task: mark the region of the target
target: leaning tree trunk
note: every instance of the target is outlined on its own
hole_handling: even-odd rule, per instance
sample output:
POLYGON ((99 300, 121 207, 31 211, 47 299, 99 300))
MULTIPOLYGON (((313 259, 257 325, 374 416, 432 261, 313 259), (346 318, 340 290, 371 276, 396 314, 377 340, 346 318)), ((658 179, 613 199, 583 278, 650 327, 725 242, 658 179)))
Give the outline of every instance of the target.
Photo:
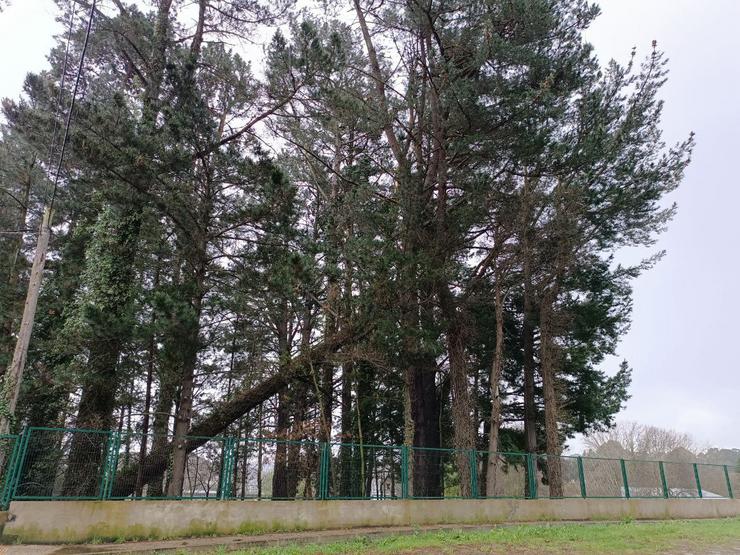
MULTIPOLYGON (((309 372, 309 368, 322 363, 326 358, 351 342, 358 341, 372 330, 372 326, 365 323, 354 323, 357 327, 346 325, 337 336, 330 338, 298 355, 286 365, 282 366, 277 373, 255 385, 237 391, 232 397, 215 408, 211 414, 187 431, 190 438, 185 442, 184 451, 189 453, 206 443, 208 438, 213 437, 223 432, 231 424, 299 378, 305 379, 309 372)), ((153 449, 143 462, 144 483, 150 483, 160 479, 167 467, 170 452, 174 446, 174 441, 153 449)), ((112 492, 113 497, 125 497, 131 495, 135 490, 138 468, 136 464, 122 469, 117 473, 112 492)))

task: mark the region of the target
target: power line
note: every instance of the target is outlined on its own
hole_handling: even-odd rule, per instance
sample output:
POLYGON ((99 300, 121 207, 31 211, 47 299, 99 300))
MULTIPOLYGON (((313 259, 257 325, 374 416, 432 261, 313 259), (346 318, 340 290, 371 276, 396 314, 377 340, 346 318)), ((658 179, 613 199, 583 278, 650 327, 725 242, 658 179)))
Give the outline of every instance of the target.
POLYGON ((50 236, 53 213, 53 206, 55 199, 68 138, 71 121, 89 39, 97 0, 93 0, 76 77, 66 121, 62 145, 56 168, 51 198, 44 211, 38 237, 19 331, 11 364, 3 377, 2 390, 0 394, 0 433, 8 433, 15 411, 20 391, 39 296, 50 236))
POLYGON ((86 51, 88 46, 97 0, 93 0, 88 21, 83 47, 80 58, 69 108, 67 116, 61 150, 58 161, 55 174, 49 208, 52 209, 55 201, 61 169, 68 140, 69 132, 78 89, 82 73, 86 51))
POLYGON ((63 63, 60 79, 59 91, 54 109, 54 125, 51 137, 47 161, 47 165, 51 165, 53 156, 56 149, 58 126, 59 122, 57 117, 61 109, 66 78, 70 47, 74 26, 74 21, 76 14, 76 1, 70 0, 70 5, 71 13, 69 23, 63 63))

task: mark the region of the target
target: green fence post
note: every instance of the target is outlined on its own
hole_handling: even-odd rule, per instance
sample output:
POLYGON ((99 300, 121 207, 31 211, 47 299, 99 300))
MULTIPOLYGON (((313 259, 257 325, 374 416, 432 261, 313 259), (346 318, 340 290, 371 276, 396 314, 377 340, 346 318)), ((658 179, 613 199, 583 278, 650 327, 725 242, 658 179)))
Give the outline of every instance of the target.
POLYGON ((328 498, 328 488, 329 460, 329 444, 323 442, 321 443, 320 472, 320 483, 319 500, 325 500, 328 498))
POLYGON ((21 446, 23 436, 15 435, 13 442, 13 447, 7 460, 6 467, 7 469, 4 477, 2 489, 2 494, 0 497, 0 510, 7 511, 11 500, 12 500, 12 493, 15 480, 14 480, 16 472, 18 471, 17 467, 21 446))
MULTIPOLYGON (((98 492, 98 499, 105 499, 105 493, 107 489, 108 474, 108 464, 110 453, 111 444, 113 443, 113 431, 109 431, 106 438, 104 448, 102 459, 102 470, 100 476, 100 482, 98 492)), ((74 441, 74 432, 72 432, 72 441, 74 441)))
POLYGON ((324 485, 324 444, 322 441, 319 445, 319 463, 318 468, 319 480, 317 492, 317 497, 320 501, 323 497, 324 485))
POLYGON ((472 449, 469 453, 469 461, 471 477, 471 498, 479 498, 478 481, 477 454, 477 450, 472 449))
POLYGON ((728 495, 730 499, 734 498, 731 482, 729 475, 728 467, 727 465, 723 465, 724 474, 727 487, 728 495))
POLYGON ((667 483, 663 461, 659 461, 659 469, 661 484, 663 492, 663 496, 665 499, 669 499, 669 491, 667 483))
POLYGON ((108 438, 104 455, 100 489, 99 496, 101 500, 110 498, 118 460, 118 453, 120 445, 121 436, 120 432, 114 431, 108 432, 108 438))
POLYGON ((529 499, 537 499, 538 495, 537 490, 536 465, 535 455, 531 453, 526 453, 526 459, 527 477, 529 488, 529 499))
POLYGON ((111 469, 109 476, 109 481, 108 490, 107 494, 109 499, 112 495, 112 492, 117 474, 118 466, 118 460, 120 452, 121 442, 121 433, 117 434, 116 443, 114 450, 112 454, 111 469))
POLYGON ((409 496, 409 467, 408 446, 404 444, 401 448, 401 495, 402 499, 407 499, 409 496))
POLYGON ((585 478, 583 462, 582 457, 578 456, 577 459, 577 463, 579 480, 581 497, 586 499, 587 494, 585 478))
POLYGON ((630 499, 630 493, 627 473, 625 461, 624 459, 620 459, 620 464, 623 481, 624 487, 625 498, 630 499))
POLYGON ((219 483, 219 499, 224 500, 230 498, 233 484, 234 452, 235 442, 235 438, 229 436, 223 439, 221 473, 219 483))
POLYGON ((32 428, 25 428, 21 434, 20 439, 20 446, 13 470, 12 479, 8 487, 7 500, 8 506, 16 495, 17 489, 22 476, 24 466, 27 455, 29 441, 32 432, 32 428))
POLYGON ((699 498, 703 498, 703 494, 700 479, 697 463, 693 463, 693 467, 697 488, 699 498))

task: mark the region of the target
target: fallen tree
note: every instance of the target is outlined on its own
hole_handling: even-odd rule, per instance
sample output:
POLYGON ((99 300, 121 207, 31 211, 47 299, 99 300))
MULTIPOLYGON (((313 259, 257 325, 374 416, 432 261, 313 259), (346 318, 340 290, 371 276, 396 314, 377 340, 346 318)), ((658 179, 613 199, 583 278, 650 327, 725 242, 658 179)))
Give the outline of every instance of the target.
MULTIPOLYGON (((276 373, 253 386, 237 391, 231 398, 220 405, 207 417, 192 426, 187 434, 188 440, 180 445, 170 442, 158 449, 153 451, 141 462, 143 480, 142 484, 146 484, 160 477, 166 470, 169 458, 174 449, 185 449, 188 454, 203 445, 211 438, 224 432, 228 426, 271 397, 275 395, 292 382, 307 377, 311 368, 318 366, 334 353, 366 332, 357 332, 353 329, 346 328, 331 339, 327 339, 294 358, 288 363, 280 367, 276 373)), ((139 466, 138 462, 128 465, 117 473, 111 492, 111 497, 127 497, 135 493, 139 466)))

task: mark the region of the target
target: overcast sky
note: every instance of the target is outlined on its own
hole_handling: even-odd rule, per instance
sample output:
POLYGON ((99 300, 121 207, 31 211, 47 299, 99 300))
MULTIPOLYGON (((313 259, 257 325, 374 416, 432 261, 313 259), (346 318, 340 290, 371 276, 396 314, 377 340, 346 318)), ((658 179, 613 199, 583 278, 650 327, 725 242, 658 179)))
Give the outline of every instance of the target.
MULTIPOLYGON (((621 359, 626 358, 634 370, 630 402, 618 418, 671 428, 692 434, 700 444, 724 447, 740 447, 740 374, 737 367, 740 348, 740 300, 738 296, 740 257, 738 214, 740 199, 736 170, 740 161, 740 32, 736 29, 740 16, 740 0, 601 0, 602 14, 587 35, 602 60, 626 61, 633 45, 641 56, 647 55, 654 38, 670 58, 670 79, 663 92, 665 139, 670 143, 685 139, 691 130, 697 134, 697 146, 683 185, 670 199, 678 203, 679 213, 654 250, 667 249, 667 256, 653 269, 635 281, 633 325, 619 347, 619 356, 604 366, 611 373, 621 359)), ((56 29, 53 0, 11 0, 12 5, 0 14, 0 97, 17 97, 26 71, 42 69, 56 29)), ((635 261, 651 252, 622 253, 624 261, 635 261)))

